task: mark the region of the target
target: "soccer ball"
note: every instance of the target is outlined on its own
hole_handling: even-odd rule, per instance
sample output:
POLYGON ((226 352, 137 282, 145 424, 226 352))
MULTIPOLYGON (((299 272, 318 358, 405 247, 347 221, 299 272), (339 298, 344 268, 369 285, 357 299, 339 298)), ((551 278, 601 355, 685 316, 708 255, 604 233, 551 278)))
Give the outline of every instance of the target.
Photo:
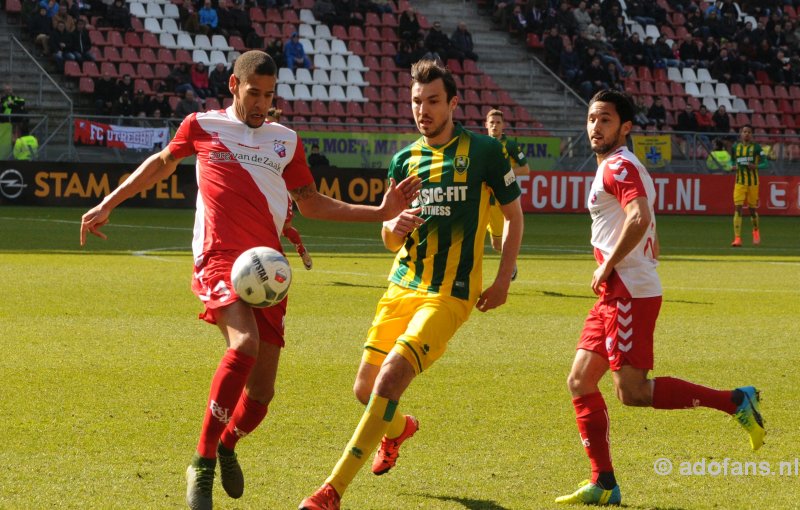
POLYGON ((245 303, 258 308, 273 306, 281 302, 286 296, 290 286, 292 274, 290 265, 285 257, 275 249, 267 247, 254 247, 243 252, 233 264, 231 272, 231 279, 235 292, 245 303))

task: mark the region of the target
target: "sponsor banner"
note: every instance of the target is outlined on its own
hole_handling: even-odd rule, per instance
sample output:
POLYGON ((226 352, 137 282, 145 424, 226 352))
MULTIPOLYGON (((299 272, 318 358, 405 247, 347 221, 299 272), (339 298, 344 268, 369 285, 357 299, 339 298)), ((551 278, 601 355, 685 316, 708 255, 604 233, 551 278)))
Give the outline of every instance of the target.
POLYGON ((648 169, 657 168, 664 168, 670 164, 672 151, 670 135, 632 135, 631 137, 633 142, 634 152, 639 159, 648 169))
MULTIPOLYGON (((0 161, 0 205, 42 205, 92 207, 127 178, 134 169, 127 164, 0 161)), ((729 215, 733 212, 732 196, 734 183, 732 175, 653 174, 657 194, 656 211, 663 214, 729 215)), ((522 207, 525 212, 587 213, 586 203, 594 174, 573 172, 534 172, 517 178, 522 190, 522 207)), ((319 191, 328 196, 351 203, 378 205, 387 186, 385 170, 330 168, 313 171, 319 191)), ((126 206, 194 208, 197 194, 194 165, 180 165, 175 173, 125 202, 126 206)), ((761 176, 759 214, 800 216, 800 176, 761 176)))
POLYGON ((132 127, 106 124, 83 119, 74 119, 74 143, 81 145, 91 145, 122 149, 159 150, 164 148, 169 140, 170 133, 168 127, 158 128, 132 127))
MULTIPOLYGON (((420 134, 364 133, 303 131, 298 133, 304 143, 306 154, 310 153, 312 144, 319 145, 321 153, 325 155, 333 166, 344 168, 358 168, 387 169, 394 154, 398 151, 419 138, 420 134)), ((529 167, 533 170, 551 170, 560 156, 560 139, 556 137, 511 137, 516 140, 527 159, 529 167)))
MULTIPOLYGON (((734 175, 660 174, 652 173, 657 195, 655 208, 658 214, 722 215, 733 214, 733 199, 734 175)), ((589 191, 595 174, 570 172, 533 172, 529 175, 517 178, 523 192, 522 207, 524 212, 563 212, 567 213, 588 212, 587 203, 589 191)), ((761 176, 759 190, 760 203, 759 214, 800 216, 800 176, 761 176)))

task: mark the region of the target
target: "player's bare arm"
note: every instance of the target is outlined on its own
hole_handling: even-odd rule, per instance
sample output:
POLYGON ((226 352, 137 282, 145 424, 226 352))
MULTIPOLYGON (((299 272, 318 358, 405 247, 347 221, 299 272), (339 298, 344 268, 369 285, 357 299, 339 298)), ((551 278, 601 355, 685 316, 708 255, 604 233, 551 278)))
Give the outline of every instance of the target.
POLYGON ((503 239, 500 264, 497 275, 492 285, 483 291, 476 304, 477 309, 484 312, 500 306, 506 302, 508 291, 522 240, 524 220, 520 199, 518 198, 507 204, 499 206, 505 218, 504 223, 503 239))
POLYGON ((380 206, 371 206, 346 203, 319 193, 314 183, 291 190, 290 193, 304 217, 337 221, 387 221, 399 215, 417 195, 421 186, 421 180, 415 176, 411 176, 397 184, 395 180, 391 179, 380 206))
POLYGON ((530 173, 530 169, 528 164, 526 162, 526 164, 518 166, 517 166, 512 169, 515 175, 516 176, 520 176, 529 175, 530 173))
POLYGON ((382 234, 382 239, 385 247, 392 252, 398 251, 403 245, 407 236, 414 230, 425 222, 419 215, 421 211, 421 207, 411 209, 407 209, 403 211, 396 217, 383 223, 382 234))
POLYGON ((102 202, 83 215, 81 223, 80 238, 81 246, 85 245, 87 232, 103 239, 107 239, 106 235, 98 229, 108 223, 108 219, 112 210, 129 198, 151 187, 160 181, 170 176, 176 169, 180 159, 174 157, 168 148, 150 156, 118 187, 111 193, 104 198, 102 202))
POLYGON ((600 287, 608 278, 614 267, 632 250, 636 247, 649 228, 651 217, 646 197, 637 197, 625 206, 626 217, 620 237, 612 252, 606 260, 597 268, 593 274, 591 285, 593 291, 596 295, 600 295, 600 287))

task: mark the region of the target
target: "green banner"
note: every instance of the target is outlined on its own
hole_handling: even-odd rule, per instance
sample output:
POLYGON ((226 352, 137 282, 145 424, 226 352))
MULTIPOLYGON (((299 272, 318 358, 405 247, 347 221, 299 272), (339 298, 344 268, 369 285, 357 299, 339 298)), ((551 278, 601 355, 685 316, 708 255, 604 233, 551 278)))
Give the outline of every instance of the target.
MULTIPOLYGON (((303 141, 306 154, 310 153, 313 144, 319 145, 321 153, 326 156, 333 166, 345 168, 364 168, 387 169, 393 155, 399 150, 419 138, 420 134, 364 133, 303 131, 298 133, 303 141)), ((560 140, 556 137, 514 137, 527 157, 529 168, 533 170, 552 170, 560 155, 560 140)))

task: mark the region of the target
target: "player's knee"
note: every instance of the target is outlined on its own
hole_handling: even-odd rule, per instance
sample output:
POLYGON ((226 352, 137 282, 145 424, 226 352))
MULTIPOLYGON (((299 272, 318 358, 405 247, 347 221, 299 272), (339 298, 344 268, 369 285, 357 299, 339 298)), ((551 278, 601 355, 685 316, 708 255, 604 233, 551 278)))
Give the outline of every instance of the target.
POLYGON ((275 390, 273 385, 261 387, 257 386, 258 385, 248 388, 247 394, 249 398, 258 402, 266 406, 270 404, 275 394, 275 390))
POLYGON ((371 396, 372 391, 372 387, 369 387, 361 382, 357 380, 353 386, 353 390, 354 394, 358 401, 362 403, 363 405, 367 405, 371 396))
POLYGON ((640 407, 650 406, 651 398, 645 387, 641 385, 622 382, 615 387, 617 399, 625 406, 640 407))
POLYGON ((579 374, 570 373, 567 378, 567 386, 571 394, 575 396, 581 395, 586 393, 586 388, 584 388, 585 385, 583 380, 579 374))

